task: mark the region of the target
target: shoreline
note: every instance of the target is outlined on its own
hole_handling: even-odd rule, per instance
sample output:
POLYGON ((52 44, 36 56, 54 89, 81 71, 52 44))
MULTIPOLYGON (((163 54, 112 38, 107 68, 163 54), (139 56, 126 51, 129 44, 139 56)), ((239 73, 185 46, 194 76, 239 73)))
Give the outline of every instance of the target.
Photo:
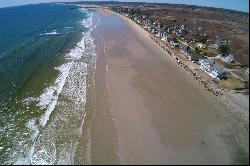
MULTIPOLYGON (((242 128, 223 108, 216 103, 215 99, 209 94, 189 75, 173 61, 170 57, 166 56, 164 51, 144 33, 137 33, 140 29, 109 12, 101 10, 100 34, 105 42, 105 50, 98 50, 97 63, 102 59, 102 67, 96 69, 100 74, 95 77, 103 82, 95 85, 101 87, 96 94, 100 101, 95 104, 100 110, 95 112, 95 117, 91 127, 91 140, 92 148, 91 157, 92 163, 125 164, 157 164, 190 163, 194 164, 201 163, 238 163, 238 150, 242 148, 234 138, 237 136, 230 130, 232 125, 237 129, 242 128), (111 154, 108 159, 100 155, 105 153, 111 154), (218 136, 228 133, 224 139, 218 136), (110 149, 98 147, 106 145, 110 149), (103 109, 105 102, 109 105, 103 109), (226 142, 230 142, 228 148, 226 142), (104 116, 105 111, 108 116, 104 116), (182 101, 181 105, 177 104, 182 101), (172 79, 168 79, 170 75, 172 79)), ((240 140, 240 143, 247 144, 244 140, 240 140)))
POLYGON ((97 55, 96 60, 95 86, 95 109, 91 126, 91 135, 90 137, 91 141, 90 164, 119 164, 118 153, 118 146, 117 135, 115 127, 113 123, 113 118, 110 111, 110 102, 108 96, 106 83, 106 79, 107 65, 105 51, 105 43, 102 37, 99 26, 97 26, 94 32, 95 41, 96 47, 96 51, 97 55), (94 143, 98 141, 98 144, 94 143), (111 153, 107 153, 108 150, 111 153))
POLYGON ((94 116, 96 107, 95 100, 96 100, 95 91, 95 85, 96 65, 96 61, 97 57, 95 36, 96 30, 96 26, 98 25, 99 21, 98 15, 94 12, 93 12, 91 28, 90 35, 91 40, 93 40, 94 48, 93 47, 94 52, 88 56, 91 56, 89 57, 88 57, 88 61, 92 61, 91 62, 88 66, 87 72, 88 71, 86 82, 87 81, 86 86, 87 84, 86 96, 85 113, 86 111, 85 116, 81 133, 82 133, 80 137, 78 146, 77 147, 73 161, 75 162, 72 162, 76 165, 82 164, 87 165, 91 164, 91 125, 93 121, 94 116), (94 58, 92 57, 94 54, 94 58))

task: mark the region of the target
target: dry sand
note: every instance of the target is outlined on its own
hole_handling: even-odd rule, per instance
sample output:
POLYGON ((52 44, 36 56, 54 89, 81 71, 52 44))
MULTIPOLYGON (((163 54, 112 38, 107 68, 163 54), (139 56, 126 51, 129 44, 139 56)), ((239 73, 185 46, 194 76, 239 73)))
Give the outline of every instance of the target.
POLYGON ((196 81, 181 68, 156 44, 151 40, 144 31, 135 24, 122 17, 115 15, 110 12, 101 11, 100 13, 100 23, 95 31, 95 35, 97 47, 96 82, 96 107, 95 114, 91 129, 91 163, 94 164, 229 164, 242 162, 249 163, 248 155, 249 151, 248 131, 245 131, 241 124, 239 123, 217 103, 216 99, 205 91, 196 81))

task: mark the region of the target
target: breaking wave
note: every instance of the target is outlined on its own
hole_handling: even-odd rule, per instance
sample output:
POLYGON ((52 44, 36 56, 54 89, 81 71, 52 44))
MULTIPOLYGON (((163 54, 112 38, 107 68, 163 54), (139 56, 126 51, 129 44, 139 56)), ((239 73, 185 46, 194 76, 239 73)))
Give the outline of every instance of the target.
POLYGON ((56 35, 61 35, 63 33, 59 33, 55 30, 54 30, 50 32, 41 33, 38 35, 43 36, 56 35))
MULTIPOLYGON (((95 65, 95 47, 93 38, 91 37, 91 33, 94 27, 92 19, 93 19, 93 13, 88 11, 85 9, 79 9, 83 12, 88 12, 88 17, 81 22, 82 25, 87 28, 87 32, 83 32, 83 36, 76 46, 65 55, 65 59, 67 62, 54 69, 59 71, 59 75, 51 85, 43 90, 40 96, 26 98, 23 102, 27 104, 31 102, 37 102, 36 106, 40 107, 44 112, 39 120, 31 119, 26 126, 33 133, 31 136, 33 143, 27 152, 25 158, 17 160, 15 164, 72 164, 74 155, 75 152, 82 132, 82 128, 85 116, 86 116, 85 109, 87 85, 87 69, 88 65, 95 65), (87 64, 86 57, 92 57, 90 64, 87 64)), ((54 31, 49 33, 39 34, 42 35, 53 35, 58 32, 54 31)))

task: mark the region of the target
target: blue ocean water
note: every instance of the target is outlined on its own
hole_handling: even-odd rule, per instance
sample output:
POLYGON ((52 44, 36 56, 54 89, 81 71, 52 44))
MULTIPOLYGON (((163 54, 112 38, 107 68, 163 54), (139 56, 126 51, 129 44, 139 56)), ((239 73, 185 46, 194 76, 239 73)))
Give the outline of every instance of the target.
POLYGON ((50 4, 41 4, 39 5, 30 5, 17 7, 13 7, 0 9, 0 20, 1 24, 0 29, 0 67, 0 80, 1 78, 0 87, 1 97, 6 97, 16 92, 25 82, 29 77, 32 71, 40 64, 49 58, 57 55, 64 48, 67 43, 71 42, 69 38, 73 38, 75 35, 80 34, 84 27, 77 24, 85 15, 71 6, 50 4), (59 33, 64 34, 56 37, 54 36, 41 36, 40 34, 53 31, 54 30, 59 33), (66 28, 67 27, 74 27, 74 29, 66 28))
POLYGON ((85 115, 84 108, 86 101, 86 85, 87 69, 89 65, 93 66, 95 57, 93 40, 90 33, 93 29, 92 17, 93 19, 93 12, 76 6, 57 4, 46 4, 30 5, 5 8, 0 8, 0 164, 55 164, 66 163, 70 164, 75 151, 77 142, 85 115), (69 123, 73 118, 75 123, 69 123), (64 130, 65 127, 70 131, 64 130))

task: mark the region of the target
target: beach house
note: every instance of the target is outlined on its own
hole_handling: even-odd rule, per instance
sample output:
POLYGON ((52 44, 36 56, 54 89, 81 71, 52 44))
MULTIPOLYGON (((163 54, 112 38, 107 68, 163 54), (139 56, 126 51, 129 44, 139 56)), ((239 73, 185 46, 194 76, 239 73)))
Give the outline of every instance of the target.
POLYGON ((175 41, 170 41, 171 47, 174 48, 178 48, 179 47, 179 43, 173 42, 175 41))
POLYGON ((161 40, 167 42, 173 41, 172 40, 172 39, 171 35, 167 34, 164 34, 161 40))
POLYGON ((231 54, 227 55, 219 54, 219 56, 222 60, 223 61, 229 63, 234 63, 235 62, 234 55, 231 54))
POLYGON ((186 57, 187 55, 187 58, 193 62, 195 61, 199 61, 201 58, 201 56, 200 55, 192 54, 191 52, 187 52, 186 57))
POLYGON ((226 71, 223 66, 219 65, 220 64, 214 63, 216 62, 212 60, 205 58, 207 59, 201 59, 199 60, 200 68, 206 73, 213 78, 217 79, 221 79, 226 75, 226 71))
POLYGON ((181 51, 190 61, 194 62, 195 61, 199 61, 200 60, 202 56, 194 54, 188 49, 186 48, 182 48, 181 51))
POLYGON ((222 37, 220 38, 217 36, 216 44, 219 46, 220 45, 226 44, 230 43, 230 40, 228 40, 222 37))

